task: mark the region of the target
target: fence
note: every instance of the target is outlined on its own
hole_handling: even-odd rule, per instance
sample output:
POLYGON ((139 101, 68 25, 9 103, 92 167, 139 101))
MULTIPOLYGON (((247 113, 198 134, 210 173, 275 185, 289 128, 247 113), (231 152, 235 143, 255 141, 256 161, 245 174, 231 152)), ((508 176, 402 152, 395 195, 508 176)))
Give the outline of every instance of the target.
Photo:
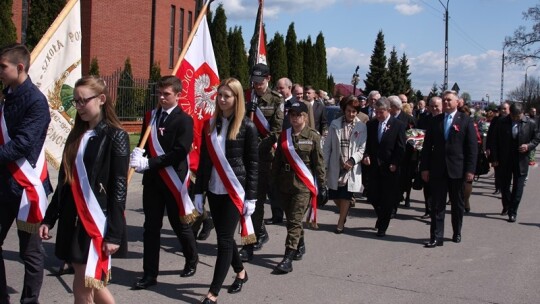
POLYGON ((128 74, 123 74, 121 70, 117 70, 111 75, 102 77, 109 88, 109 92, 113 101, 115 101, 115 109, 119 119, 123 122, 141 122, 145 113, 149 110, 155 108, 158 98, 157 90, 155 82, 151 82, 147 79, 137 78, 133 78, 128 74))

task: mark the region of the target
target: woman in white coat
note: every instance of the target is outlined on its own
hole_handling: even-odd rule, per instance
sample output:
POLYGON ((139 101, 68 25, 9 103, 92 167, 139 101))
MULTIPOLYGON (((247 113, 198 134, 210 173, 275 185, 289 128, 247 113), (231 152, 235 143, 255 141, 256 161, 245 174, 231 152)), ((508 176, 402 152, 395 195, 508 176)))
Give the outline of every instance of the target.
POLYGON ((362 175, 360 162, 363 157, 367 135, 367 130, 366 125, 357 118, 358 109, 360 105, 359 101, 356 96, 351 95, 341 100, 340 105, 344 115, 332 121, 329 128, 329 132, 324 144, 323 151, 327 172, 327 183, 329 190, 329 199, 333 200, 339 209, 339 217, 335 233, 339 234, 343 233, 347 215, 352 197, 354 192, 360 192, 362 184, 361 175, 362 175))

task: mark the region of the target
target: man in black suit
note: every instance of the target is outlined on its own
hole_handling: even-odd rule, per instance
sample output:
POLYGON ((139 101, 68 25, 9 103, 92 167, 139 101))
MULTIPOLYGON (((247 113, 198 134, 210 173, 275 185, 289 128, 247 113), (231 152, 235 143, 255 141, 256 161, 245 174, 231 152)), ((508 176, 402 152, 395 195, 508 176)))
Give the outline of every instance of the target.
MULTIPOLYGON (((497 125, 500 120, 505 117, 509 114, 509 110, 510 104, 507 102, 503 102, 499 107, 498 112, 498 116, 493 117, 490 123, 487 134, 486 141, 486 154, 490 162, 493 163, 493 159, 491 154, 491 150, 493 150, 494 136, 496 135, 497 125)), ((501 178, 500 177, 499 168, 492 164, 495 174, 495 190, 492 194, 499 194, 501 189, 500 182, 501 178)), ((503 209, 500 215, 507 215, 507 210, 503 205, 503 209)))
MULTIPOLYGON (((188 222, 182 222, 177 201, 173 195, 170 184, 166 183, 163 173, 166 167, 172 167, 180 181, 184 182, 188 169, 187 159, 193 140, 193 119, 178 106, 178 101, 181 95, 182 85, 179 79, 174 76, 166 76, 161 78, 158 84, 160 108, 156 111, 154 120, 150 120, 152 116, 146 115, 142 128, 141 135, 145 130, 147 125, 154 124, 155 134, 163 152, 160 156, 151 157, 147 152, 148 157, 142 155, 145 151, 150 151, 150 140, 146 143, 145 150, 136 148, 132 154, 130 164, 139 173, 144 172, 143 179, 143 209, 145 217, 143 237, 144 246, 143 257, 143 264, 144 276, 133 285, 133 289, 145 289, 156 284, 159 271, 160 236, 165 208, 172 228, 180 243, 185 261, 184 268, 180 275, 184 277, 189 277, 195 274, 198 261, 198 255, 195 238, 191 227, 188 222)), ((180 187, 183 185, 175 185, 172 187, 180 187)), ((156 147, 156 143, 151 146, 156 147)))
POLYGON ((374 105, 376 101, 377 101, 381 98, 381 94, 377 91, 376 90, 372 90, 368 95, 367 99, 367 103, 365 107, 361 108, 360 111, 367 115, 368 115, 369 119, 371 119, 375 117, 374 105))
POLYGON ((402 122, 390 115, 389 111, 390 107, 389 101, 384 98, 380 98, 374 105, 374 110, 376 114, 376 119, 370 120, 367 124, 367 137, 366 148, 362 162, 368 167, 369 185, 367 193, 368 199, 373 205, 377 215, 377 236, 384 237, 391 218, 392 211, 399 198, 399 187, 396 187, 399 181, 399 170, 405 150, 405 126, 402 122))
POLYGON ((423 100, 419 100, 417 104, 417 108, 414 112, 414 116, 417 122, 422 118, 430 115, 429 110, 426 106, 426 102, 423 100))
POLYGON ((503 207, 508 210, 509 222, 515 222, 518 208, 520 203, 528 173, 528 168, 529 164, 528 153, 536 148, 540 141, 540 135, 537 128, 536 122, 523 114, 523 103, 513 103, 510 107, 510 114, 499 121, 497 128, 492 148, 493 165, 499 168, 501 183, 500 183, 503 207), (512 190, 510 190, 510 184, 512 184, 512 190))
MULTIPOLYGON (((410 194, 412 186, 412 181, 417 164, 417 160, 413 160, 414 148, 410 145, 406 145, 405 154, 402 160, 402 165, 400 166, 399 181, 401 195, 399 200, 394 207, 393 216, 397 213, 397 209, 400 201, 404 200, 405 207, 410 207, 410 194)), ((402 104, 407 104, 407 98, 403 93, 398 96, 392 95, 387 98, 390 103, 390 114, 395 118, 399 120, 405 124, 407 130, 415 128, 416 122, 414 117, 402 111, 402 104)))
POLYGON ((317 95, 315 89, 310 85, 304 87, 305 98, 308 103, 312 106, 314 121, 315 130, 318 131, 321 136, 326 136, 328 129, 328 125, 326 112, 326 108, 323 102, 316 99, 317 95))
POLYGON ((423 145, 420 169, 422 178, 430 186, 432 199, 430 236, 430 240, 424 244, 428 249, 443 245, 445 211, 447 195, 450 196, 453 233, 452 240, 456 243, 461 242, 461 230, 464 211, 464 181, 473 181, 476 165, 478 145, 472 119, 465 114, 458 111, 458 96, 456 91, 444 91, 443 96, 443 108, 446 115, 438 115, 431 120, 427 129, 423 145))

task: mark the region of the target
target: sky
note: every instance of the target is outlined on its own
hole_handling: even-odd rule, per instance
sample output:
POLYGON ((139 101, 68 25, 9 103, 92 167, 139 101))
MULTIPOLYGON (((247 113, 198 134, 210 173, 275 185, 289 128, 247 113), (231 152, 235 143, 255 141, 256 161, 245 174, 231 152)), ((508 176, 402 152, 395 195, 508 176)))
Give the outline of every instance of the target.
MULTIPOLYGON (((523 19, 523 12, 540 2, 531 0, 264 0, 264 21, 268 41, 278 32, 285 36, 289 26, 293 21, 298 39, 305 39, 310 35, 313 41, 319 33, 323 33, 326 45, 328 72, 333 75, 336 83, 350 83, 356 66, 360 67, 359 72, 361 79, 360 87, 364 87, 363 81, 367 73, 377 34, 381 29, 385 38, 387 59, 391 50, 395 46, 399 59, 404 52, 408 59, 413 88, 427 95, 435 82, 440 86, 444 83, 445 34, 444 7, 448 6, 449 18, 448 45, 448 84, 450 88, 457 82, 461 93, 468 92, 473 99, 499 102, 501 94, 502 49, 505 36, 511 36, 519 26, 531 27, 531 22, 523 19)), ((242 26, 246 48, 253 34, 258 4, 258 0, 217 0, 211 6, 223 3, 227 18, 227 27, 242 26)), ((530 62, 523 66, 506 64, 504 70, 504 95, 524 83, 526 69, 528 77, 540 77, 540 66, 526 68, 535 62, 530 62)))

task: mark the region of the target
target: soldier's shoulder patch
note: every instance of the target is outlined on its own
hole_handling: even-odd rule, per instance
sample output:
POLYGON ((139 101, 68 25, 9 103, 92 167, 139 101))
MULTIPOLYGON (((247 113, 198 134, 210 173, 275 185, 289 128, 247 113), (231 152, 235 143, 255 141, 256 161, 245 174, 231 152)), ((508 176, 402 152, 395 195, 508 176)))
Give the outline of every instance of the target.
POLYGON ((279 108, 281 112, 284 112, 284 103, 280 103, 279 108))

